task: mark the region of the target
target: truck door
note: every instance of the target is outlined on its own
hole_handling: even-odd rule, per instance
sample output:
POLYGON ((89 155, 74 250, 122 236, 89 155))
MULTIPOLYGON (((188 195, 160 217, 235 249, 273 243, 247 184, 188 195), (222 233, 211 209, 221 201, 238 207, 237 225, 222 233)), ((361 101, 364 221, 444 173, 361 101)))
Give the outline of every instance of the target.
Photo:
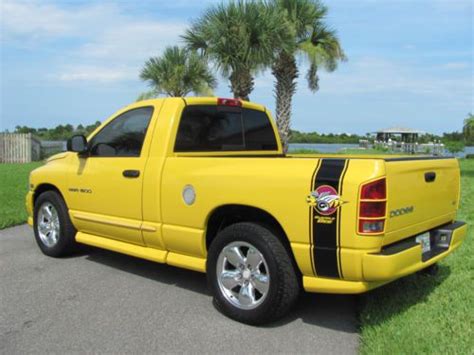
POLYGON ((147 131, 152 131, 151 124, 154 111, 158 111, 153 105, 130 109, 119 114, 105 125, 88 143, 89 149, 87 156, 78 155, 69 177, 70 214, 79 231, 141 245, 144 245, 141 231, 142 219, 142 193, 144 172, 151 138, 147 131))

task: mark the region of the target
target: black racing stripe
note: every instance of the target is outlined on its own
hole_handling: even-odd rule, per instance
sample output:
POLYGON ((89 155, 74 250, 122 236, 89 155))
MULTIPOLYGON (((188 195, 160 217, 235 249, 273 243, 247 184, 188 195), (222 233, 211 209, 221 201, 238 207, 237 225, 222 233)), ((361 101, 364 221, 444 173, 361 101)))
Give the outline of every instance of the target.
MULTIPOLYGON (((343 208, 339 208, 338 211, 338 218, 337 223, 338 221, 337 230, 337 247, 338 245, 337 251, 338 265, 340 278, 343 278, 342 264, 341 253, 341 222, 342 218, 343 208)), ((349 166, 350 160, 346 160, 345 166, 340 179, 339 190, 338 192, 341 197, 343 193, 343 184, 346 172, 347 172, 349 166)))
MULTIPOLYGON (((338 228, 340 209, 337 209, 333 215, 329 216, 324 216, 319 213, 317 209, 313 209, 313 216, 312 220, 313 256, 316 273, 318 276, 322 276, 340 278, 338 259, 338 228), (335 218, 331 223, 318 223, 317 217, 324 217, 335 218)), ((322 159, 320 166, 313 184, 313 191, 323 185, 328 185, 332 187, 339 193, 340 181, 346 165, 346 159, 322 159)))
MULTIPOLYGON (((309 256, 311 263, 312 270, 314 275, 316 275, 315 267, 314 263, 313 254, 313 247, 314 247, 312 239, 313 233, 313 224, 312 222, 314 217, 313 213, 314 209, 311 205, 309 208, 309 231, 310 241, 309 256)), ((310 191, 313 191, 316 175, 319 169, 322 160, 318 160, 318 162, 313 172, 310 187, 310 191)))

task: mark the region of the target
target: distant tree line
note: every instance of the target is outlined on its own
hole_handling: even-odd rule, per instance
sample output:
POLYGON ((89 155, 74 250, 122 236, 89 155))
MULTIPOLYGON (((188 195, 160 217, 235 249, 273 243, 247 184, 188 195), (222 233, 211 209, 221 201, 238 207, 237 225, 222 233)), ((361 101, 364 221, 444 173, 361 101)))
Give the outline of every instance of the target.
POLYGON ((30 133, 41 140, 66 140, 72 136, 77 134, 81 134, 87 136, 101 124, 101 121, 97 121, 93 124, 84 126, 85 125, 80 124, 76 126, 69 124, 63 125, 59 125, 53 128, 34 128, 26 126, 16 126, 14 133, 30 133))
POLYGON ((470 112, 467 117, 464 119, 462 132, 458 132, 444 133, 442 140, 446 147, 446 149, 452 153, 456 153, 460 152, 464 150, 465 146, 474 146, 474 115, 470 112))
POLYGON ((330 143, 353 144, 358 144, 360 139, 366 139, 366 137, 353 134, 348 134, 344 133, 340 134, 332 134, 334 133, 323 134, 316 132, 302 132, 294 130, 290 130, 289 143, 330 143))
MULTIPOLYGON (((457 131, 443 133, 442 135, 429 134, 425 134, 418 137, 418 143, 442 142, 447 146, 449 150, 462 151, 465 146, 474 146, 474 115, 470 112, 464 122, 463 128, 461 132, 457 131)), ((368 139, 372 138, 368 134, 364 136, 355 134, 332 134, 334 133, 323 134, 316 132, 302 132, 295 130, 290 130, 290 134, 289 143, 328 143, 351 144, 357 144, 362 139, 368 139)))
MULTIPOLYGON (((81 124, 74 126, 70 124, 63 125, 59 125, 53 128, 34 128, 26 126, 16 126, 14 132, 17 133, 30 133, 42 140, 66 140, 76 134, 88 135, 100 125, 101 121, 97 121, 93 124, 85 126, 81 124)), ((442 135, 427 134, 419 136, 418 141, 420 143, 436 142, 439 141, 451 146, 459 146, 462 151, 464 145, 470 146, 474 146, 474 115, 470 113, 465 120, 462 132, 453 131, 442 135)), ((358 144, 360 139, 370 139, 370 136, 344 133, 340 134, 329 133, 327 134, 315 132, 302 132, 295 130, 290 130, 290 136, 289 143, 317 143, 322 144, 326 143, 353 144, 358 144)))
MULTIPOLYGON (((324 134, 316 132, 302 132, 291 129, 289 143, 327 143, 352 144, 358 144, 360 139, 372 139, 374 138, 368 135, 346 134, 347 133, 339 134, 334 134, 332 133, 324 134)), ((448 132, 441 135, 429 134, 425 134, 418 137, 418 143, 441 142, 446 143, 456 142, 461 145, 474 146, 474 136, 466 136, 464 132, 455 132, 448 132)), ((471 129, 474 134, 474 128, 471 128, 471 129)))

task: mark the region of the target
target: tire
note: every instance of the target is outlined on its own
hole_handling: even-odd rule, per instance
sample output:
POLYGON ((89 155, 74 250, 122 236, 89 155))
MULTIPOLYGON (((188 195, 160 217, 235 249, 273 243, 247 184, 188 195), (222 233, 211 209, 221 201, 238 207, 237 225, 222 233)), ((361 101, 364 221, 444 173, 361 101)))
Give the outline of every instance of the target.
POLYGON ((77 244, 75 238, 76 231, 69 217, 67 207, 63 199, 60 194, 54 191, 46 191, 36 199, 34 209, 34 222, 33 226, 36 241, 39 247, 44 254, 53 257, 60 257, 69 255, 77 250, 77 244))
POLYGON ((245 222, 232 225, 219 232, 209 248, 207 263, 207 275, 209 287, 214 295, 213 302, 218 310, 225 315, 237 321, 252 325, 259 325, 275 321, 288 313, 297 300, 300 292, 300 284, 298 280, 298 274, 285 247, 275 234, 264 226, 254 223, 245 222), (239 268, 237 264, 244 260, 243 267, 239 268), (240 254, 235 251, 239 250, 240 254))

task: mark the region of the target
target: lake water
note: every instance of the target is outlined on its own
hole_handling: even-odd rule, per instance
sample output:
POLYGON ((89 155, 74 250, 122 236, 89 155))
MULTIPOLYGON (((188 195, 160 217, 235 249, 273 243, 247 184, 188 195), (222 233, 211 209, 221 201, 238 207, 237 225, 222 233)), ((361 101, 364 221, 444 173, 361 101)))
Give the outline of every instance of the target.
MULTIPOLYGON (((317 151, 321 153, 335 153, 340 151, 344 149, 352 149, 360 147, 358 144, 320 144, 298 143, 294 143, 289 145, 289 152, 302 149, 307 150, 313 150, 317 151)), ((474 146, 470 146, 465 148, 464 152, 456 155, 459 157, 463 157, 467 154, 474 154, 474 146)))
POLYGON ((297 150, 315 150, 322 153, 335 153, 340 151, 344 149, 352 149, 357 148, 360 146, 357 144, 321 144, 299 143, 293 143, 289 145, 288 151, 291 152, 297 150))

